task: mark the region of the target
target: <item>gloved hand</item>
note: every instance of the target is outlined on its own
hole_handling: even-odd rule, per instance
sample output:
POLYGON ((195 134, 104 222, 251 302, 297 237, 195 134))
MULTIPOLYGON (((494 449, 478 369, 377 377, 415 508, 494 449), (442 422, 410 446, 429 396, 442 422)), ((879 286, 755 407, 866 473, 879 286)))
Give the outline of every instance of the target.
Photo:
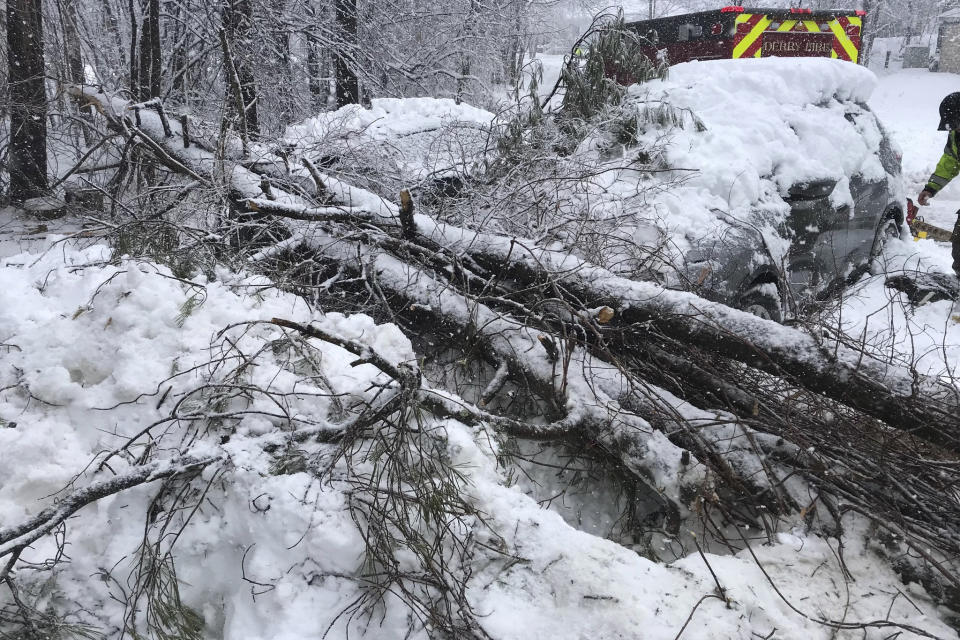
POLYGON ((928 190, 924 189, 919 195, 917 199, 919 205, 923 205, 924 206, 929 204, 929 199, 935 195, 928 190))

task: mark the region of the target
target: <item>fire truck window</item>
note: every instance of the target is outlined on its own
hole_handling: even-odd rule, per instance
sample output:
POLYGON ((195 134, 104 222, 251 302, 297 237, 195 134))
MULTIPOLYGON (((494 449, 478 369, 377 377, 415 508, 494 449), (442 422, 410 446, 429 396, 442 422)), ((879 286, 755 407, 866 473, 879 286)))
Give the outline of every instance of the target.
POLYGON ((679 28, 678 41, 686 41, 702 37, 703 29, 701 25, 687 23, 685 24, 681 24, 679 28))

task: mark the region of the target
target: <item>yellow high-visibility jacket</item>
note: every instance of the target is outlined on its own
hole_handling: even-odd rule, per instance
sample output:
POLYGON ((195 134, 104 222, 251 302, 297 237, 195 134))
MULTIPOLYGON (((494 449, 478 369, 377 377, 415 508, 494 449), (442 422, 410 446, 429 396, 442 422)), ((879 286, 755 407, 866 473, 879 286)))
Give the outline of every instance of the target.
POLYGON ((948 135, 948 139, 942 156, 935 170, 926 184, 925 189, 935 195, 935 194, 960 173, 960 150, 958 147, 957 130, 951 130, 948 135))

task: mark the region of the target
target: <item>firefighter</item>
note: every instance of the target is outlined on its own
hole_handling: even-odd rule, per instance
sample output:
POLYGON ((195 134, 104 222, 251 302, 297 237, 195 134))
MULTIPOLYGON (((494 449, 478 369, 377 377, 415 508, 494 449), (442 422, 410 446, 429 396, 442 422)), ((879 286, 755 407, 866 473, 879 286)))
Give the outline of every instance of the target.
MULTIPOLYGON (((958 140, 958 131, 960 131, 960 92, 954 92, 945 97, 941 103, 939 110, 941 118, 938 130, 948 131, 947 142, 942 156, 935 170, 924 188, 919 195, 917 200, 920 205, 927 205, 931 199, 948 183, 960 173, 960 140, 958 140)), ((960 277, 960 214, 953 230, 952 247, 953 268, 955 273, 960 277)))

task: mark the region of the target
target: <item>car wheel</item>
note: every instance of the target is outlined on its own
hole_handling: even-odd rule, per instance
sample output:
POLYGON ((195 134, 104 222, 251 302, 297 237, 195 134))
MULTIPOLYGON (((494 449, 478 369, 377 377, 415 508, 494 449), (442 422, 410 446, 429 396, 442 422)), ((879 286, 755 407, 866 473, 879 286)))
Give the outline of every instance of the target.
POLYGON ((870 253, 870 259, 872 264, 882 253, 884 248, 889 240, 894 239, 899 239, 901 231, 900 224, 893 214, 889 214, 878 226, 870 253))
POLYGON ((759 317, 781 323, 782 319, 781 299, 774 283, 765 283, 755 285, 746 291, 741 297, 738 305, 741 310, 759 317))

